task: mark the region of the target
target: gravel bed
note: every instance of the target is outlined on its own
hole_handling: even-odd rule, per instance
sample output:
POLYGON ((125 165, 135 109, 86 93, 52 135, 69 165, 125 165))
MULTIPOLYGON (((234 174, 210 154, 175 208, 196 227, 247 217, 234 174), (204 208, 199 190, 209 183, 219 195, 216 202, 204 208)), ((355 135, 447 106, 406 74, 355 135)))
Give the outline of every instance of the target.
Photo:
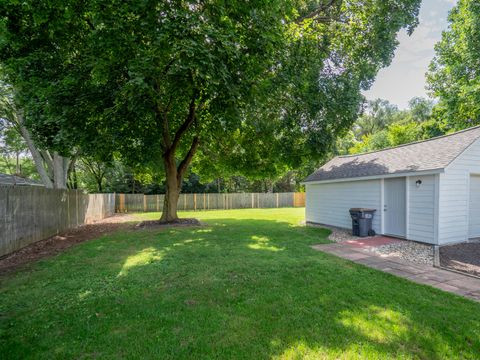
MULTIPOLYGON (((434 261, 434 253, 433 246, 431 245, 419 243, 412 241, 399 241, 399 242, 391 244, 377 246, 368 248, 368 250, 376 254, 387 257, 396 257, 402 260, 414 263, 433 265, 434 261)), ((309 226, 314 226, 322 228, 326 228, 332 231, 328 238, 330 240, 339 243, 346 241, 365 239, 357 236, 353 236, 349 230, 330 226, 309 224, 309 226)))
POLYGON ((321 228, 328 229, 332 232, 331 233, 328 238, 329 240, 340 243, 344 241, 357 240, 361 239, 361 237, 359 237, 352 235, 351 231, 345 229, 332 226, 323 225, 315 224, 308 224, 308 226, 321 228))
POLYGON ((395 257, 414 263, 421 264, 433 265, 434 261, 434 251, 432 245, 424 244, 419 243, 411 241, 403 241, 391 244, 383 245, 368 249, 371 251, 382 256, 395 257))

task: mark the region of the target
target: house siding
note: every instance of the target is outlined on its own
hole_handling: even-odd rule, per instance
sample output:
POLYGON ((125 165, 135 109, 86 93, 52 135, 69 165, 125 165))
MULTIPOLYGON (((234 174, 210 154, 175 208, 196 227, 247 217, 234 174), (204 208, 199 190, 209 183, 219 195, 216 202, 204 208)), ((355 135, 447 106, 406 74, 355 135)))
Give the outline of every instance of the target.
POLYGON ((435 244, 437 240, 436 218, 438 213, 437 209, 438 205, 436 198, 438 194, 438 175, 428 175, 426 176, 411 176, 407 178, 408 196, 407 207, 408 205, 407 239, 423 242, 435 244), (423 182, 417 187, 416 183, 419 179, 423 182))
POLYGON ((381 179, 376 180, 354 181, 332 183, 316 184, 306 184, 306 221, 309 222, 330 225, 345 228, 351 228, 351 219, 349 213, 349 208, 360 207, 377 209, 374 218, 372 226, 377 233, 381 233, 381 179))
POLYGON ((454 160, 450 165, 445 168, 445 172, 440 175, 439 212, 438 236, 440 245, 465 241, 469 239, 469 208, 470 186, 470 175, 480 174, 480 141, 477 140, 454 160))

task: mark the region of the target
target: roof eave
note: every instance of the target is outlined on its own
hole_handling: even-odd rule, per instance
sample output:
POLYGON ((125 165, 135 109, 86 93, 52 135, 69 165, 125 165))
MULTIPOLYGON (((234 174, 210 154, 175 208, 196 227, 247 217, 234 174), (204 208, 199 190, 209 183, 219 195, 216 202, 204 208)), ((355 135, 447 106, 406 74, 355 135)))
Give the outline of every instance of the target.
POLYGON ((358 177, 340 178, 322 180, 318 180, 304 181, 299 184, 306 185, 321 184, 325 183, 340 182, 352 181, 371 180, 377 179, 398 177, 413 176, 433 175, 434 174, 443 173, 445 168, 438 168, 440 169, 435 169, 420 171, 400 172, 380 175, 362 176, 358 177))

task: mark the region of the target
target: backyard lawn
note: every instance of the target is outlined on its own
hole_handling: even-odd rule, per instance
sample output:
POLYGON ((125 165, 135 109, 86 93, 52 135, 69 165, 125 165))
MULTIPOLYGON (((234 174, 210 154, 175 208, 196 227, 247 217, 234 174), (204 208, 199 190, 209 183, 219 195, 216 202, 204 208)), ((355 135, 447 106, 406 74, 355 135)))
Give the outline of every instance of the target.
MULTIPOLYGON (((298 358, 415 358, 430 359, 477 358, 480 351, 480 304, 358 265, 311 249, 310 245, 327 241, 327 230, 300 226, 304 210, 288 208, 267 210, 237 210, 184 213, 180 215, 199 218, 206 225, 200 228, 151 229, 122 231, 80 244, 55 257, 43 260, 0 278, 0 353, 2 359, 63 358, 237 359, 298 358)), ((156 219, 159 213, 137 214, 138 219, 156 219)))

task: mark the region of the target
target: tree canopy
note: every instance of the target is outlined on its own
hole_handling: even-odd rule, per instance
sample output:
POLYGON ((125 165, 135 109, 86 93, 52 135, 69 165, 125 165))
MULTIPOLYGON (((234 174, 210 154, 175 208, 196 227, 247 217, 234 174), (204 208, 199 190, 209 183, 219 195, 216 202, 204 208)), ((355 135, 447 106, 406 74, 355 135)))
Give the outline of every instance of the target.
POLYGON ((450 13, 449 18, 449 28, 443 32, 441 41, 435 45, 436 54, 431 64, 427 79, 432 94, 439 98, 439 104, 435 107, 436 117, 441 121, 445 121, 449 128, 457 130, 480 124, 480 64, 479 60, 480 48, 480 3, 476 0, 460 0, 450 13))
POLYGON ((350 127, 359 112, 362 100, 361 90, 369 87, 380 68, 389 64, 397 44, 396 33, 406 27, 410 33, 416 25, 420 0, 363 0, 218 1, 98 0, 65 2, 57 0, 46 2, 5 0, 0 6, 1 25, 0 58, 16 91, 16 99, 24 111, 27 125, 35 135, 36 141, 67 156, 72 150, 98 157, 108 157, 115 153, 133 165, 144 164, 162 167, 166 176, 165 221, 176 220, 176 201, 185 172, 198 150, 197 160, 209 164, 214 160, 230 171, 249 174, 274 174, 324 155, 331 147, 336 137, 350 127))

